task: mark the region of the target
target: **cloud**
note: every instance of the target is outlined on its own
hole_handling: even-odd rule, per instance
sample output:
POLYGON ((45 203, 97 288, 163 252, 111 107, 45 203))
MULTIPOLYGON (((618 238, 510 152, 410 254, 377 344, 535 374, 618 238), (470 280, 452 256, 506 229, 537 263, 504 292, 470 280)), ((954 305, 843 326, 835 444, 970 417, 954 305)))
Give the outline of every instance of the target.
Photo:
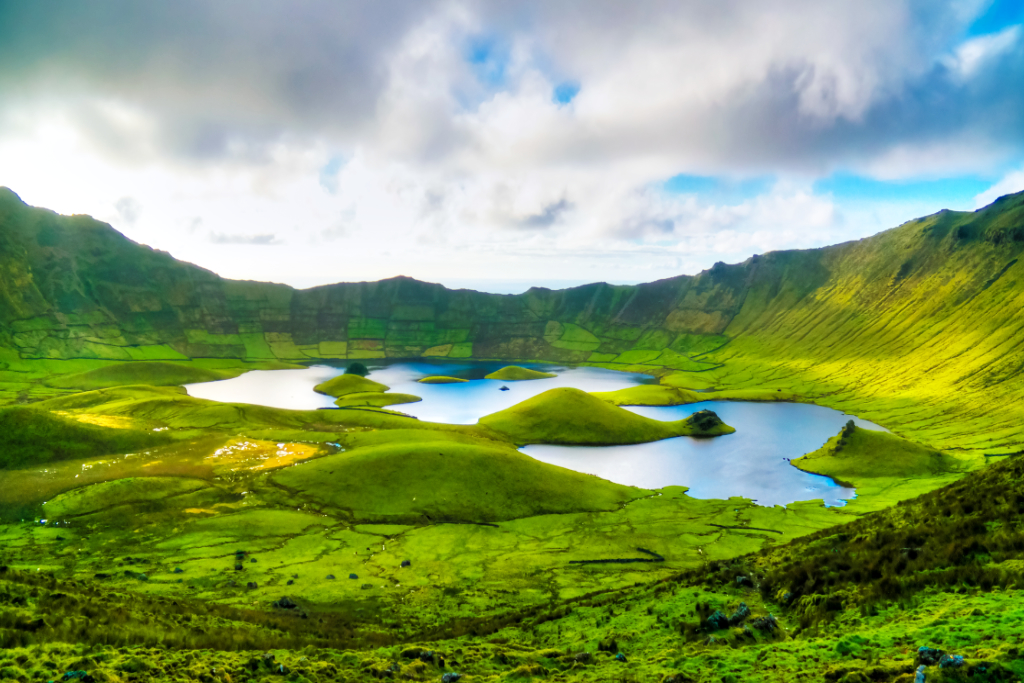
POLYGON ((235 234, 227 234, 211 232, 209 236, 210 243, 224 245, 228 244, 235 245, 269 245, 280 244, 274 234, 257 234, 253 235, 235 234))
POLYGON ((142 207, 141 203, 131 197, 122 197, 116 202, 115 207, 121 220, 130 226, 135 225, 141 215, 142 207))
POLYGON ((1024 191, 1024 169, 1020 169, 1009 173, 987 190, 979 194, 975 198, 975 208, 980 208, 986 206, 1002 196, 1019 192, 1024 191))
POLYGON ((988 35, 963 39, 985 3, 906 0, 647 1, 640 6, 616 1, 491 3, 480 0, 396 0, 386 3, 303 0, 292 4, 184 1, 170 4, 67 0, 56 13, 45 3, 0 3, 0 180, 31 200, 64 211, 106 215, 130 236, 231 276, 332 280, 407 274, 487 279, 505 270, 523 278, 556 268, 568 278, 665 276, 770 249, 819 244, 866 235, 861 213, 813 192, 814 180, 840 171, 885 179, 975 174, 996 177, 1024 156, 1024 88, 1024 56, 1018 28, 994 28, 988 35), (713 183, 682 195, 664 191, 667 178, 710 177, 713 183), (277 244, 236 258, 238 244, 277 244))

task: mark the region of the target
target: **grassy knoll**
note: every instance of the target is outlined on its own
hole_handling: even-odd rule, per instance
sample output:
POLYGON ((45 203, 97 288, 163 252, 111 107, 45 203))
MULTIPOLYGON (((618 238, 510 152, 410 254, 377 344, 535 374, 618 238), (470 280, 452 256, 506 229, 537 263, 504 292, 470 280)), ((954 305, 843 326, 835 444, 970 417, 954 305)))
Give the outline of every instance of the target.
POLYGON ((593 395, 616 406, 669 406, 680 405, 707 400, 706 396, 690 390, 663 385, 645 384, 609 392, 593 392, 593 395))
POLYGON ((70 389, 89 390, 124 385, 142 384, 156 386, 178 386, 186 384, 214 381, 239 376, 244 370, 240 368, 218 369, 198 367, 191 364, 160 361, 118 363, 80 373, 58 376, 46 381, 51 386, 70 389))
POLYGON ((939 451, 914 443, 895 435, 856 427, 851 422, 836 436, 831 438, 822 448, 792 461, 793 465, 806 471, 829 476, 846 485, 856 488, 860 496, 870 496, 874 510, 934 489, 961 476, 966 467, 963 461, 939 451))
POLYGON ((3 445, 0 449, 0 468, 11 469, 91 456, 125 452, 157 446, 169 442, 170 436, 134 430, 101 427, 58 416, 43 410, 25 407, 10 407, 0 409, 0 433, 3 445))
POLYGON ((505 410, 481 418, 479 424, 507 436, 519 444, 540 443, 587 444, 623 444, 648 442, 676 436, 713 436, 736 431, 717 419, 700 418, 696 416, 675 422, 663 422, 640 416, 612 405, 581 390, 570 388, 556 388, 543 393, 505 410))
POLYGON ((417 380, 419 383, 430 384, 442 384, 463 383, 470 380, 447 376, 428 376, 417 380))
POLYGON ((351 435, 345 438, 346 452, 282 470, 274 477, 274 481, 310 499, 350 513, 357 519, 367 521, 451 521, 490 522, 537 515, 611 509, 648 493, 536 461, 506 444, 490 440, 404 430, 351 435))
POLYGON ((423 399, 415 395, 400 393, 366 392, 354 392, 342 396, 335 401, 336 405, 343 408, 364 406, 375 407, 385 407, 391 405, 395 405, 418 402, 423 399))
POLYGON ((502 368, 485 376, 486 379, 509 381, 522 381, 552 378, 558 376, 553 373, 548 373, 513 365, 502 368))
POLYGON ((320 393, 338 398, 351 394, 372 392, 381 393, 388 391, 390 387, 366 378, 358 374, 346 373, 333 378, 315 386, 314 390, 320 393))

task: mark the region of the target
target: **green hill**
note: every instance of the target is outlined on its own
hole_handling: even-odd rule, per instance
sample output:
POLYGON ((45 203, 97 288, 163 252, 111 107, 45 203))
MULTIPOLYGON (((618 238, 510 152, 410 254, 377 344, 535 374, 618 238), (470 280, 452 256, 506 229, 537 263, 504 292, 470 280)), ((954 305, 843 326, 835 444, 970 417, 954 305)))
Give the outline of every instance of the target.
POLYGON ((792 465, 809 472, 826 475, 858 490, 861 495, 869 494, 877 500, 880 508, 887 502, 891 504, 934 488, 933 479, 945 476, 951 480, 959 477, 965 468, 962 461, 934 449, 914 443, 895 435, 856 427, 850 424, 821 448, 792 461, 792 465))
POLYGON ((357 374, 342 374, 315 386, 314 390, 320 393, 338 398, 351 394, 370 392, 385 392, 389 390, 388 386, 365 378, 357 374))
POLYGON ((178 363, 155 361, 142 362, 119 363, 80 373, 58 376, 47 380, 47 384, 55 387, 91 390, 115 386, 140 384, 156 386, 178 386, 186 384, 221 380, 237 376, 243 372, 243 368, 233 369, 211 369, 178 363))
POLYGON ((442 384, 463 383, 470 380, 446 376, 428 376, 417 380, 419 383, 430 384, 442 384))
POLYGON ((485 376, 486 379, 509 381, 521 381, 554 378, 557 374, 538 371, 513 365, 502 368, 485 376))
MULTIPOLYGON (((862 240, 816 249, 767 253, 734 265, 718 264, 702 273, 633 286, 595 284, 558 291, 536 288, 514 297, 451 289, 405 278, 295 290, 283 285, 231 281, 131 242, 106 225, 84 216, 64 216, 26 206, 12 191, 0 189, 0 350, 0 362, 31 373, 31 359, 82 358, 123 360, 244 359, 249 361, 431 357, 594 363, 655 374, 668 389, 717 389, 717 397, 769 397, 771 392, 838 407, 897 429, 917 442, 976 455, 1024 450, 1021 362, 1024 358, 1024 331, 1014 322, 1024 302, 1024 232, 1024 194, 1009 195, 976 212, 942 211, 862 240)), ((677 402, 681 396, 647 389, 626 401, 677 402)), ((0 377, 0 403, 17 399, 19 377, 0 377)))
POLYGON ((481 418, 479 424, 511 438, 515 443, 584 444, 600 445, 642 443, 677 436, 713 436, 731 433, 736 430, 722 423, 711 411, 702 411, 682 421, 663 422, 647 418, 610 404, 583 391, 572 388, 557 388, 549 390, 509 408, 481 418))
POLYGON ((125 429, 117 429, 94 426, 58 416, 46 411, 27 407, 9 407, 0 409, 0 469, 12 469, 44 464, 57 461, 90 457, 96 455, 119 454, 152 447, 171 441, 168 435, 125 429))
POLYGON ((626 501, 649 494, 643 490, 616 484, 534 460, 504 443, 475 438, 402 430, 392 430, 350 437, 346 443, 350 450, 282 470, 274 476, 274 481, 319 504, 350 511, 356 520, 403 522, 494 522, 538 515, 614 509, 626 501))

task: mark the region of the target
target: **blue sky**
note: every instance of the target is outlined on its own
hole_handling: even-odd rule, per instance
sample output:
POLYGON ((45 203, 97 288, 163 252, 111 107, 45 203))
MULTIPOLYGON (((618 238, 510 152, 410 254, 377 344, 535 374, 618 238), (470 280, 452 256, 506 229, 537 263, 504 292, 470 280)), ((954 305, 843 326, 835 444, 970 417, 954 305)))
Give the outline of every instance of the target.
POLYGON ((1020 0, 805 0, 678 2, 672 0, 492 3, 481 0, 308 0, 299 12, 287 4, 192 0, 140 5, 130 0, 21 3, 0 0, 0 180, 30 203, 66 213, 89 213, 135 239, 230 277, 279 281, 301 286, 406 275, 447 284, 510 292, 533 284, 557 287, 594 281, 641 282, 687 273, 773 250, 816 247, 867 236, 941 209, 975 210, 1002 194, 1024 190, 1024 87, 1024 11, 1020 0))

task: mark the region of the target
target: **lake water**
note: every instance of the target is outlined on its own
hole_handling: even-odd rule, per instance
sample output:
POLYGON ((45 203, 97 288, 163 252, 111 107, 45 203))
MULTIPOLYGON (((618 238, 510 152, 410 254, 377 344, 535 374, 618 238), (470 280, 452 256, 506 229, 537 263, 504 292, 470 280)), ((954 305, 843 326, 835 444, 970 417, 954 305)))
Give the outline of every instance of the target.
MULTIPOLYGON (((828 477, 805 473, 788 462, 819 447, 851 418, 861 427, 883 430, 877 425, 826 407, 807 404, 710 401, 682 406, 627 408, 641 415, 665 421, 682 419, 701 409, 711 409, 738 431, 734 434, 708 439, 681 437, 645 444, 593 447, 531 445, 520 450, 536 459, 619 483, 647 488, 677 485, 690 487, 689 495, 703 499, 742 496, 769 506, 822 498, 826 505, 840 505, 855 495, 852 489, 839 486, 828 477)), ((588 367, 570 368, 547 365, 527 365, 559 375, 551 379, 511 382, 481 379, 506 364, 483 362, 421 362, 370 364, 369 378, 389 386, 393 392, 419 395, 423 401, 391 407, 423 420, 453 424, 475 424, 480 417, 509 407, 554 387, 572 386, 589 392, 610 391, 653 381, 649 376, 588 367), (427 375, 450 375, 473 381, 453 384, 420 384, 416 380, 427 375)), ((319 365, 304 369, 249 372, 233 379, 185 386, 191 396, 219 401, 256 404, 289 409, 334 408, 333 398, 314 393, 313 386, 342 373, 344 368, 319 365)))

